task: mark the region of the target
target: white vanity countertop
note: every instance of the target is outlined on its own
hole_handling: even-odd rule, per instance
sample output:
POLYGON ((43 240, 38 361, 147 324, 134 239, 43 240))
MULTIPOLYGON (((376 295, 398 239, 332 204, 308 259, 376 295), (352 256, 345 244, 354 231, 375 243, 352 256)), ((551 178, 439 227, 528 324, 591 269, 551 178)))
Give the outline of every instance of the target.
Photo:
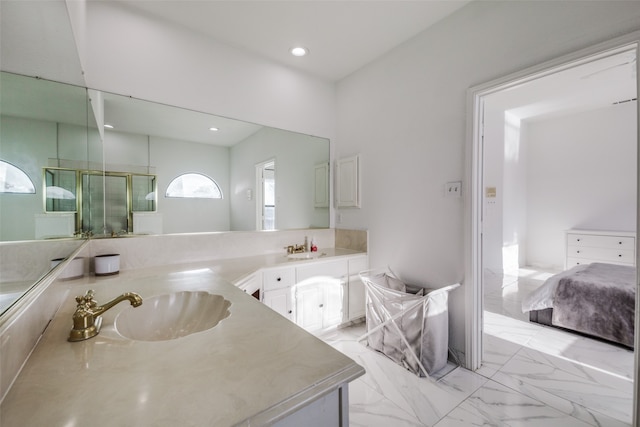
MULTIPOLYGON (((117 276, 90 277, 62 283, 70 285, 70 293, 5 398, 0 409, 0 423, 3 427, 34 425, 81 426, 133 425, 138 426, 247 426, 262 425, 295 411, 307 403, 364 374, 364 369, 352 360, 265 306, 229 283, 263 267, 296 264, 309 261, 288 261, 284 255, 268 255, 240 259, 122 272, 117 276), (186 290, 201 290, 221 295, 231 302, 231 315, 212 329, 169 341, 151 342, 133 341, 122 337, 114 328, 114 318, 130 304, 125 301, 103 314, 101 334, 89 340, 73 343, 67 341, 76 304, 74 298, 89 289, 94 289, 97 302, 102 305, 125 292, 138 292, 143 298, 186 290)), ((337 249, 329 249, 326 258, 358 253, 337 249)))

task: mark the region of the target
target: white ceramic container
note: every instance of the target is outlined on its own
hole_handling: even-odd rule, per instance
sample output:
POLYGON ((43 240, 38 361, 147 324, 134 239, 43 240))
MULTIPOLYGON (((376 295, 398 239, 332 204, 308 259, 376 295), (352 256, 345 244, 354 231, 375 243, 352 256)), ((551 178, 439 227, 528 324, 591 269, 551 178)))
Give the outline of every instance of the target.
MULTIPOLYGON (((66 279, 64 280, 80 278, 84 276, 84 265, 85 258, 81 257, 77 257, 72 260, 68 263, 64 269, 57 277, 59 279, 66 279)), ((53 268, 66 259, 62 258, 59 258, 51 260, 51 268, 53 268)))
POLYGON ((119 273, 120 263, 120 254, 104 254, 102 255, 98 255, 94 257, 95 267, 95 275, 98 276, 114 275, 119 273))

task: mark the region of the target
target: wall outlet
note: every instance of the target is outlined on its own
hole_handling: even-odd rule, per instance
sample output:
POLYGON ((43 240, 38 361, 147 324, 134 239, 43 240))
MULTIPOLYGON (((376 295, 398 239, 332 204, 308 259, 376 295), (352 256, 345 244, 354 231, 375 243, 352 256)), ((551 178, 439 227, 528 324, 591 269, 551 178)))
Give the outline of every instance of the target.
POLYGON ((461 195, 461 187, 462 183, 459 181, 455 181, 457 182, 448 182, 445 187, 445 197, 460 197, 461 195))

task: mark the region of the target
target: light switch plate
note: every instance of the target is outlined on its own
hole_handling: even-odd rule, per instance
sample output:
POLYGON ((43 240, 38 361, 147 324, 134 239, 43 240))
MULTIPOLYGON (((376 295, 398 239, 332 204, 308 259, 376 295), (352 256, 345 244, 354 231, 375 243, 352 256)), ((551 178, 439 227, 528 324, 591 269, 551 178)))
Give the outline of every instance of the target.
POLYGON ((446 183, 445 188, 445 197, 461 197, 461 188, 462 184, 459 180, 455 182, 450 182, 446 183))

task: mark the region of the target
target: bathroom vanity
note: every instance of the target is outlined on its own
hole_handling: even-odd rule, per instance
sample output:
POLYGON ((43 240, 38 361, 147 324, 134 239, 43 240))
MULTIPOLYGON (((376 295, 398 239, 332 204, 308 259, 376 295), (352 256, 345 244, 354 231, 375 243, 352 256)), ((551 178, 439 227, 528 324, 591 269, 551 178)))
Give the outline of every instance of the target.
MULTIPOLYGON (((293 275, 292 284, 312 275, 325 272, 337 279, 345 291, 345 314, 333 320, 339 323, 349 320, 349 276, 366 261, 366 253, 330 248, 324 256, 316 260, 291 260, 281 253, 125 270, 118 275, 100 277, 90 276, 63 283, 70 289, 62 306, 51 322, 2 403, 0 410, 0 425, 5 426, 40 425, 103 425, 170 426, 178 425, 253 426, 261 425, 290 426, 348 426, 348 383, 365 373, 362 367, 252 296, 251 287, 259 286, 264 296, 268 296, 270 278, 277 282, 280 273, 293 275), (221 296, 230 303, 227 316, 210 329, 179 338, 162 341, 147 341, 125 338, 118 329, 117 316, 126 310, 137 310, 125 302, 103 313, 101 332, 93 338, 79 342, 68 342, 72 316, 76 307, 75 296, 84 294, 88 289, 94 289, 96 301, 105 303, 126 292, 135 292, 151 303, 153 297, 187 291, 201 291, 221 296)), ((351 304, 360 305, 353 297, 351 304)))
POLYGON ((3 426, 32 425, 213 425, 217 426, 292 425, 318 425, 348 425, 348 383, 364 373, 364 369, 350 359, 272 310, 226 280, 217 271, 224 270, 224 266, 199 263, 180 266, 127 271, 115 277, 88 277, 71 287, 67 300, 50 325, 2 404, 0 421, 3 426), (145 300, 157 295, 186 291, 204 291, 222 296, 230 302, 230 315, 211 329, 173 340, 150 342, 126 339, 117 332, 114 321, 119 312, 130 309, 127 303, 104 312, 101 332, 92 339, 74 343, 67 342, 71 317, 76 306, 73 296, 95 288, 95 298, 103 303, 125 292, 136 291, 145 300))

